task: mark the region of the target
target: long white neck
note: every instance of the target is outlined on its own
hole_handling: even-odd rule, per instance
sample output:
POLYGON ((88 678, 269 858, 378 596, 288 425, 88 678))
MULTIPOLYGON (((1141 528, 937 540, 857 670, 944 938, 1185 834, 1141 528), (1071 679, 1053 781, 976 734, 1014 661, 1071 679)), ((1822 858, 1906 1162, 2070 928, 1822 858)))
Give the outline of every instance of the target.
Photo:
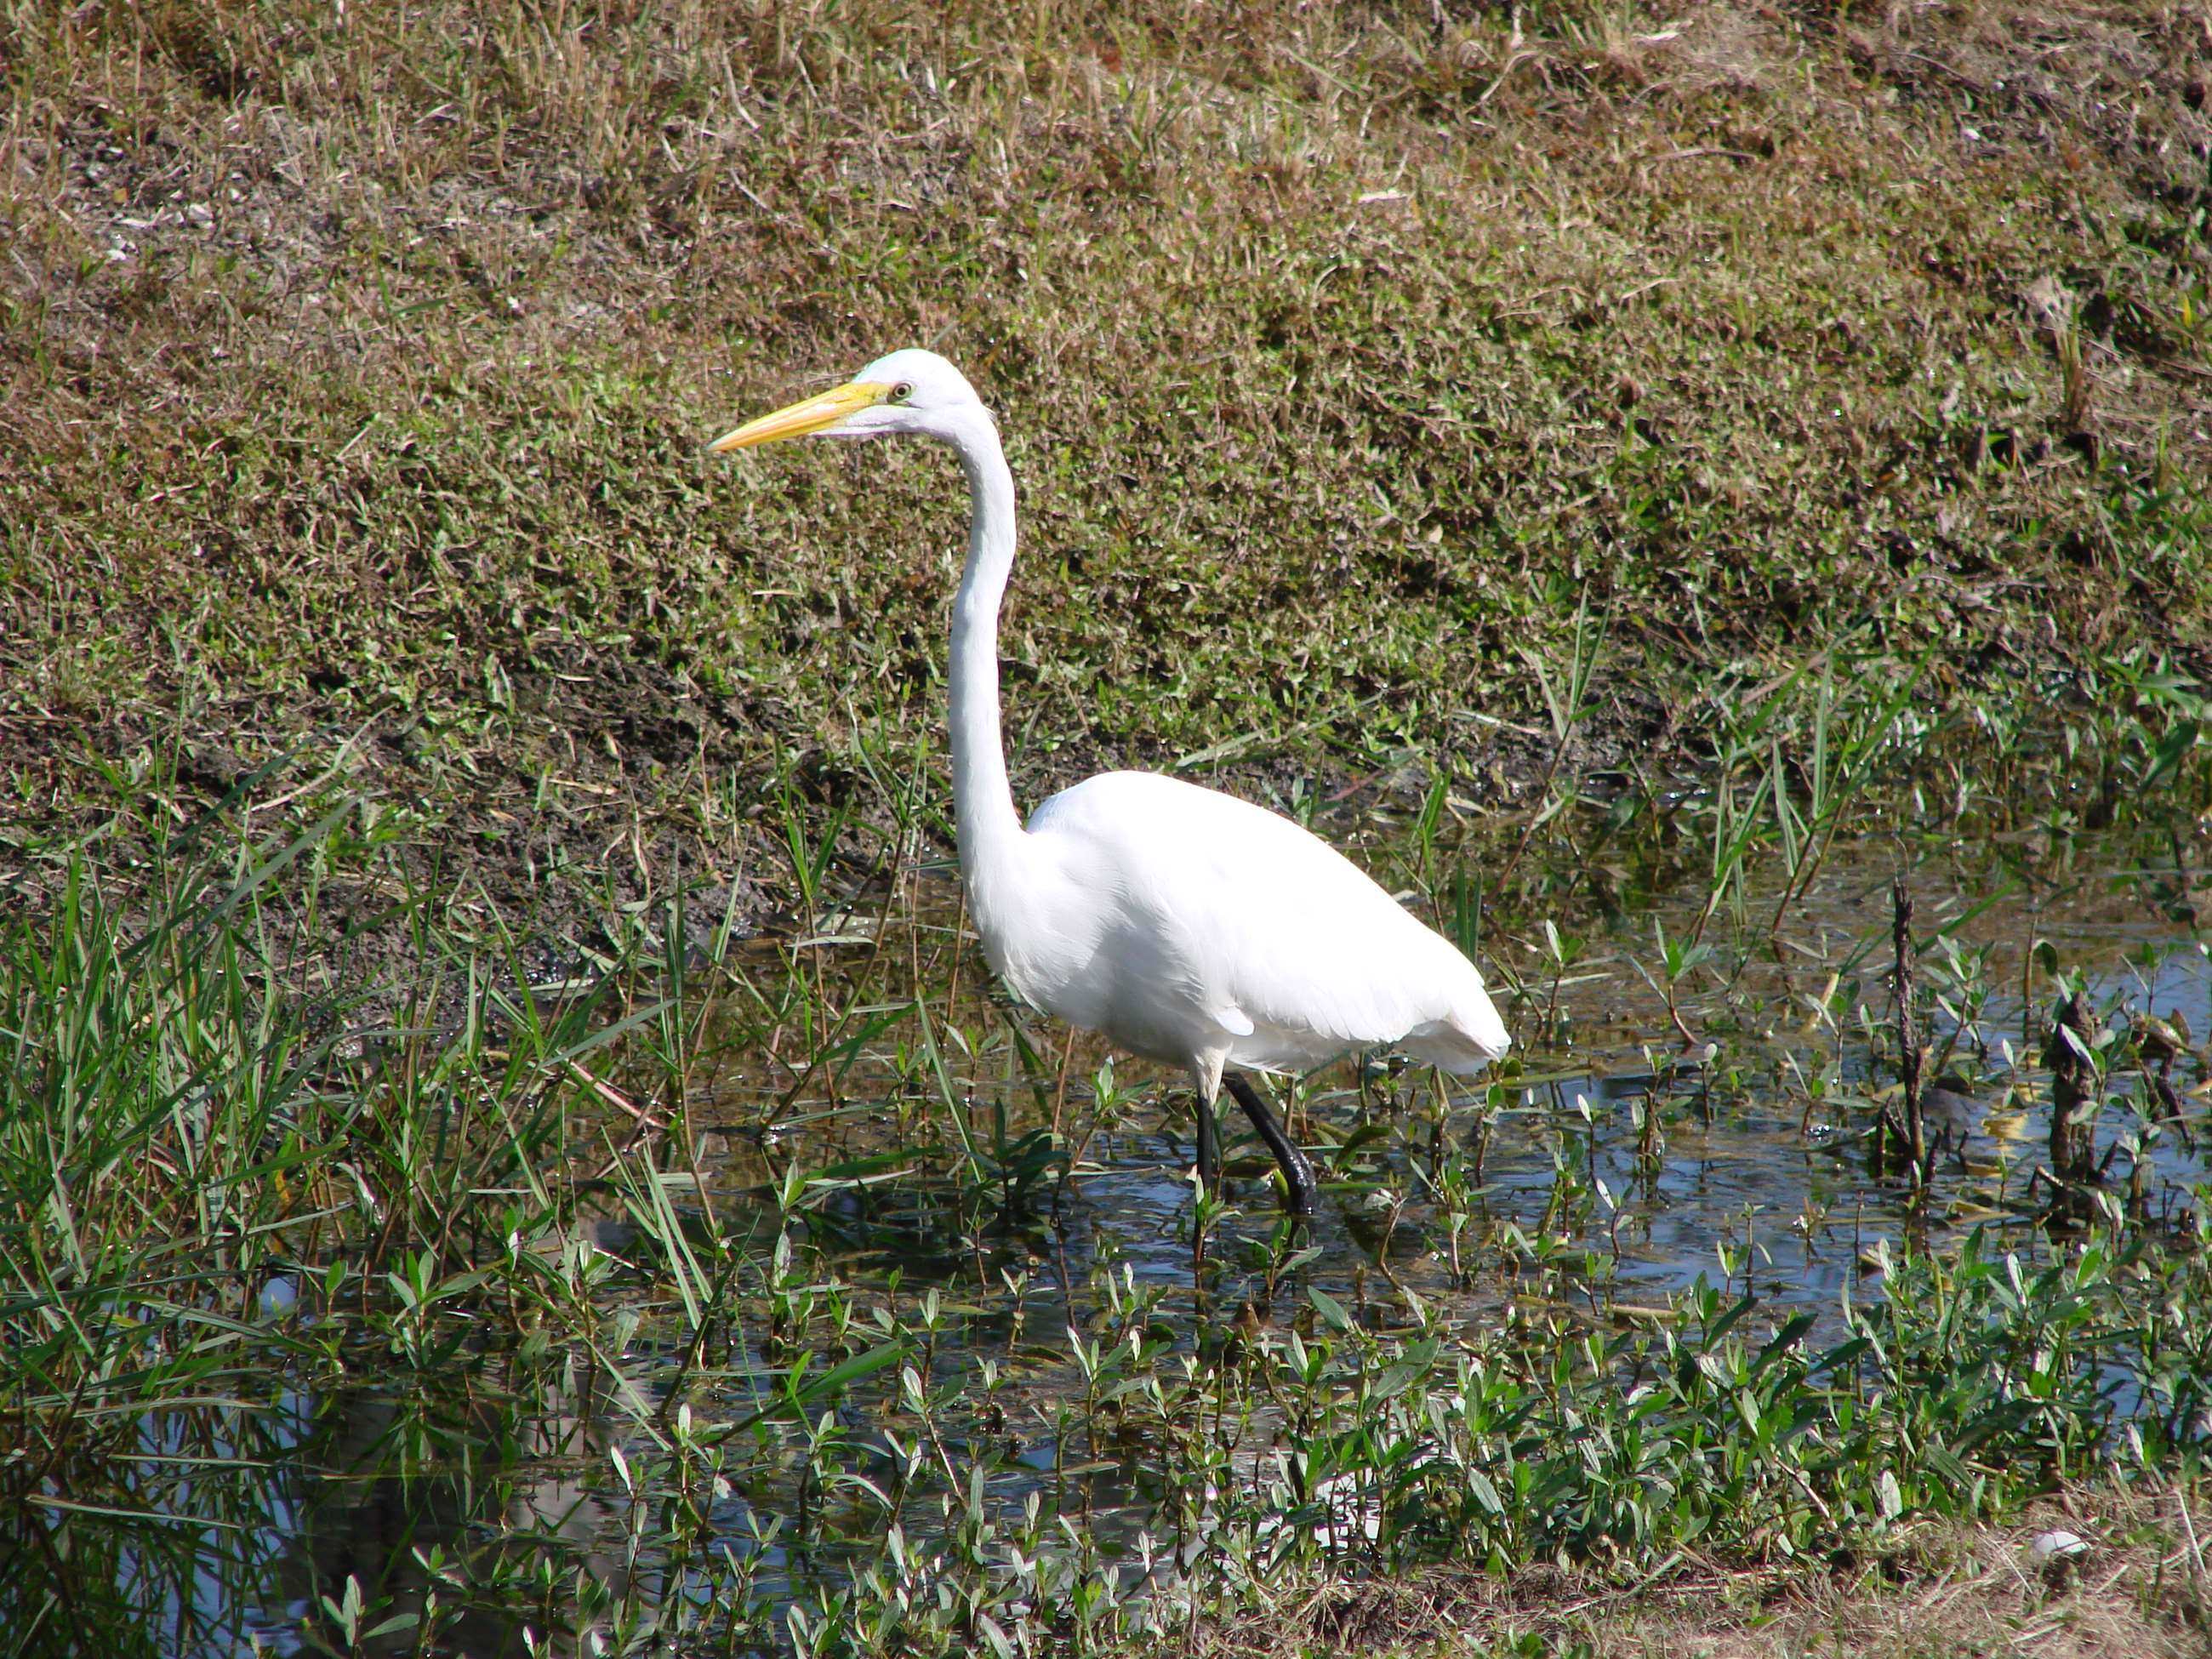
POLYGON ((980 411, 949 434, 970 484, 972 511, 969 546, 954 610, 951 635, 950 726, 960 860, 972 896, 1020 857, 1023 830, 1011 795, 1001 736, 998 663, 998 631, 1000 605, 1016 550, 1014 486, 994 422, 980 411))

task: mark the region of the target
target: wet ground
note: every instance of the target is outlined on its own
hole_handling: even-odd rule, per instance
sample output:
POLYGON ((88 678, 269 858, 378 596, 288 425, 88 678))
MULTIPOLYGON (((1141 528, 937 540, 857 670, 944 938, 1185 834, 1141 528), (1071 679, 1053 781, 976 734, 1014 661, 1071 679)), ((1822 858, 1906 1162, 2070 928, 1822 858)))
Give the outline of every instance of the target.
MULTIPOLYGON (((465 1358, 475 1383, 434 1404, 392 1397, 368 1367, 350 1397, 300 1401, 295 1434, 259 1449, 271 1471, 257 1628, 280 1651, 332 1625, 349 1579, 387 1613, 434 1595, 482 1601, 469 1651, 516 1651, 592 1622, 574 1586, 677 1598, 689 1581, 661 1522, 679 1498, 696 1506, 682 1550, 741 1559, 760 1601, 839 1581, 855 1539, 878 1545, 887 1512, 919 1540, 958 1524, 943 1489, 959 1468, 997 1513, 1039 1500, 1133 1555, 1158 1541, 1169 1492, 1140 1444, 1122 1444, 1069 1344, 1140 1334, 1149 1369, 1209 1364, 1255 1332, 1311 1329, 1317 1307, 1380 1329, 1410 1328, 1429 1312, 1469 1337, 1530 1317, 1629 1327, 1701 1279, 1832 1322, 1844 1298, 1880 1296, 1885 1254, 1910 1239, 1942 1254, 1976 1227, 2031 1260, 2046 1249, 2048 1092, 2039 1024, 2063 971, 2082 977, 2111 1030, 2153 1011, 2182 1035, 2212 1031, 2212 985, 2181 866, 2119 844, 2039 865, 1923 856, 1911 877, 1934 1100, 1928 1185, 1872 1152, 1869 1131, 1898 1085, 1891 990, 1893 846, 1840 851, 1770 934, 1771 892, 1721 905, 1699 931, 1702 890, 1634 916, 1492 940, 1519 1049, 1474 1085, 1352 1061, 1285 1084, 1292 1125, 1322 1170, 1324 1206, 1302 1234, 1279 1216, 1257 1146, 1231 1130, 1231 1206, 1194 1249, 1190 1103, 1180 1080, 1125 1062, 1001 1002, 961 950, 956 888, 936 870, 736 952, 689 1101, 690 1141, 612 1118, 635 1161, 657 1164, 663 1211, 609 1164, 570 1236, 526 1247, 599 1267, 617 1346, 564 1349, 558 1333, 486 1324, 465 1358), (675 1389, 698 1423, 741 1424, 704 1492, 678 1492, 661 1406, 675 1389), (702 1291, 635 1267, 679 1233, 707 1261, 712 1239, 732 1241, 720 1319, 686 1308, 702 1291), (803 1352, 857 1366, 842 1401, 777 1414, 778 1389, 803 1352), (1666 994, 1663 938, 1709 948, 1666 994), (926 1339, 878 1361, 892 1325, 926 1339)), ((2151 1219, 2185 1211, 2197 1181, 2203 1061, 2187 1052, 2115 1080, 2097 1132, 2108 1200, 2151 1219)), ((599 1083, 628 1112, 666 1109, 618 1071, 599 1083)))

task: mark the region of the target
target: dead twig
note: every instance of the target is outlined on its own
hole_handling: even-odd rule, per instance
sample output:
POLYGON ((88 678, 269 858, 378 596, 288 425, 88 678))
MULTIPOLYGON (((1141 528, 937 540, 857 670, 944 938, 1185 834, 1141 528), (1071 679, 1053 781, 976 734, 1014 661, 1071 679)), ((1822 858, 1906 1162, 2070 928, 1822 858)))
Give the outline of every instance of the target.
POLYGON ((571 1060, 564 1063, 599 1100, 627 1115, 640 1125, 654 1130, 665 1131, 666 1121, 647 1108, 639 1106, 620 1090, 599 1077, 577 1061, 571 1060))

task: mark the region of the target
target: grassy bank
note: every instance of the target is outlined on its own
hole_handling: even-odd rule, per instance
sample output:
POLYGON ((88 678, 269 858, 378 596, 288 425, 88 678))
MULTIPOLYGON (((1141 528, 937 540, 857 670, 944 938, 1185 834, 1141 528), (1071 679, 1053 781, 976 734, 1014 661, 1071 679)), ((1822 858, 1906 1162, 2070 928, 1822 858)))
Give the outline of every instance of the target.
POLYGON ((778 799, 874 809, 860 748, 905 758, 938 717, 943 609, 959 545, 957 485, 940 456, 884 450, 710 465, 702 439, 895 343, 935 342, 975 374, 1009 430, 1030 528, 1007 632, 1016 786, 1026 799, 1107 760, 1225 771, 1255 790, 1318 775, 1334 788, 1418 764, 1494 808, 1547 763, 1541 665, 1565 674, 1578 600, 1611 623, 1584 738, 1595 759, 1700 754, 1719 703, 1833 642, 1934 667, 1919 695, 1933 708, 1963 684, 2043 713, 2096 697, 2084 666, 2140 647, 2201 659, 2211 368, 2205 40, 2193 13, 2160 7, 1638 8, 1000 8, 40 5, 23 0, 0 20, 8 112, 0 145, 0 738, 16 860, 149 787, 189 813, 276 757, 263 799, 362 802, 362 831, 413 847, 418 870, 459 847, 487 892, 574 915, 668 891, 679 866, 757 902, 778 799))

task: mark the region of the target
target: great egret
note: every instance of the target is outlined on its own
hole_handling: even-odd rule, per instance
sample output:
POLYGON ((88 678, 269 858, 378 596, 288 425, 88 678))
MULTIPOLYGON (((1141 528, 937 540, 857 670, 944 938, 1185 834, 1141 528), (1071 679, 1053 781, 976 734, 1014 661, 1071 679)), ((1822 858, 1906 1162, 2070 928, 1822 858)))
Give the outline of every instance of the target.
POLYGON ((711 446, 716 453, 811 434, 858 438, 911 433, 946 442, 957 455, 972 491, 972 528, 951 631, 950 723, 959 859, 972 917, 989 964, 1023 1000, 1139 1055, 1187 1068, 1198 1091, 1199 1171, 1209 1188, 1218 1176, 1214 1100, 1224 1084, 1279 1162, 1291 1209, 1310 1213, 1316 1194, 1313 1168, 1237 1066, 1267 1071, 1314 1066, 1355 1048, 1387 1044, 1455 1073, 1469 1073, 1506 1052, 1510 1037, 1474 965, 1335 850, 1291 820, 1249 802, 1166 776, 1127 770, 1096 775, 1045 800, 1024 829, 1011 796, 1000 734, 997 641, 1000 606, 1016 551, 1015 490, 993 416, 958 369, 928 350, 904 349, 872 362, 851 382, 738 427, 711 446))

